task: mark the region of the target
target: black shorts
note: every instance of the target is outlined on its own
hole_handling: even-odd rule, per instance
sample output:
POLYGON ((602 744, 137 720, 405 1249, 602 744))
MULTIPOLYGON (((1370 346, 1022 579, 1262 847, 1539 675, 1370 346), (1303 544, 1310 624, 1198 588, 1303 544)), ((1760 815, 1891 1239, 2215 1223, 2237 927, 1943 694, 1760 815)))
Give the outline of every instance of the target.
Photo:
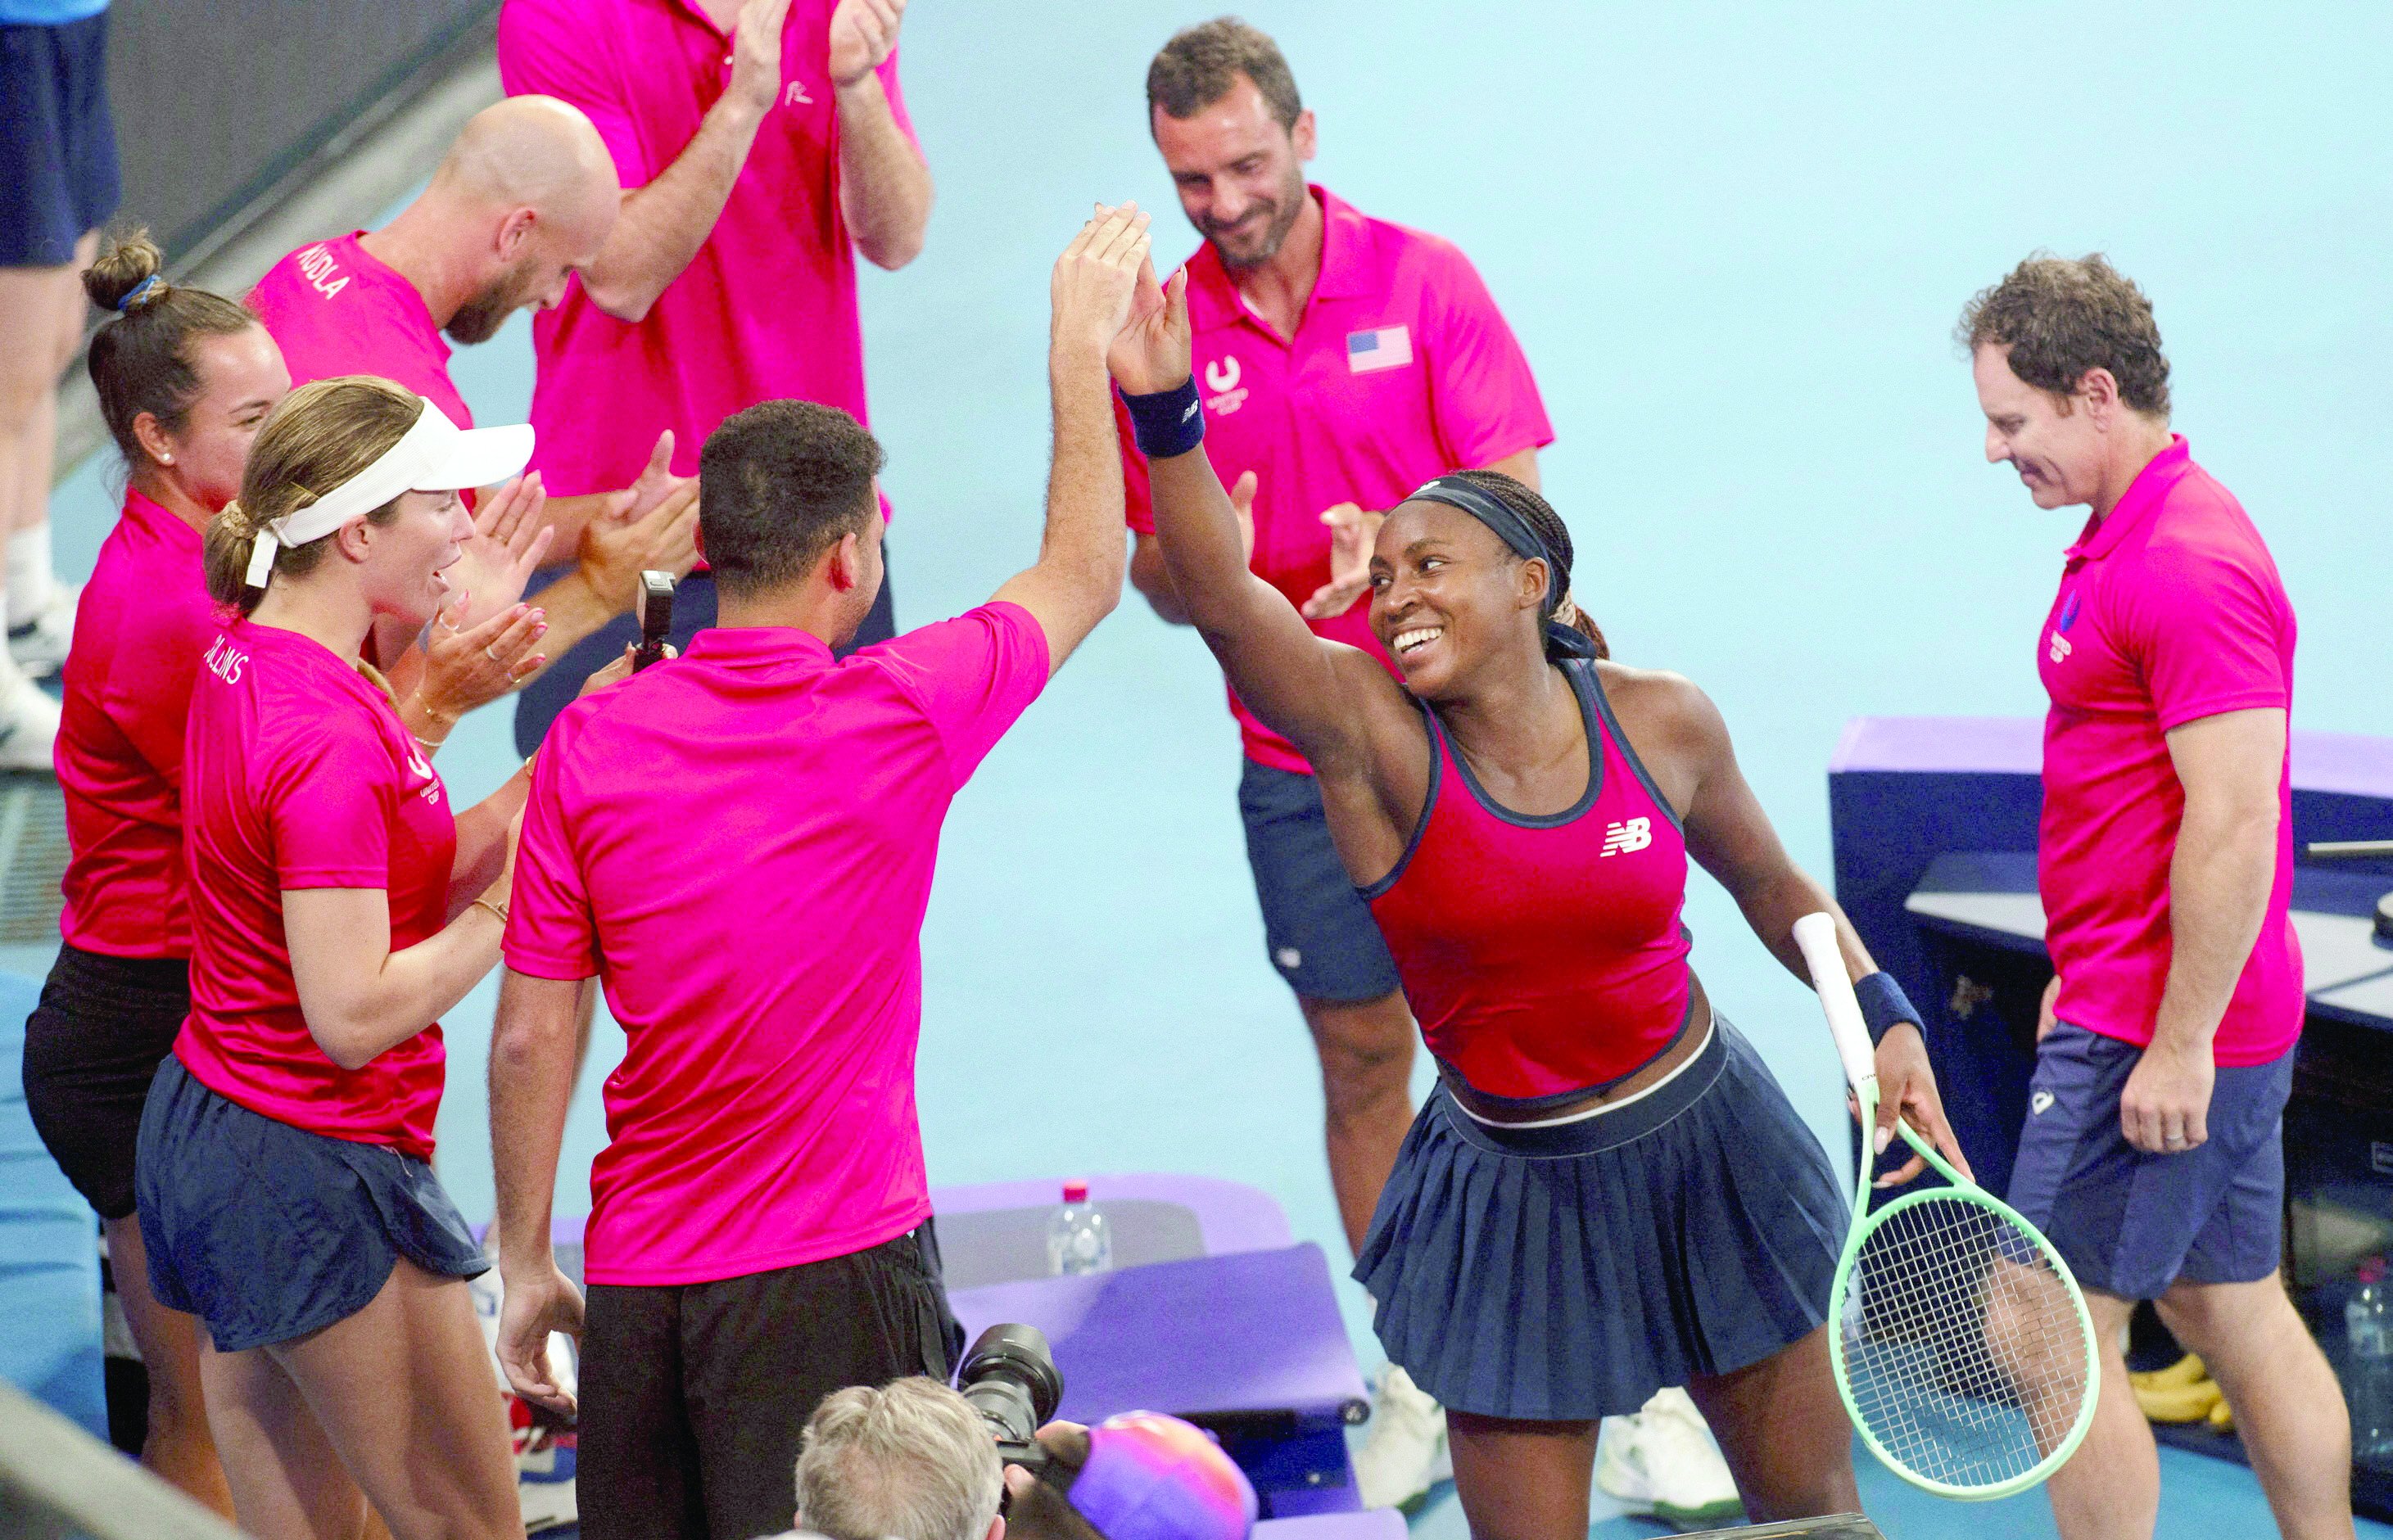
POLYGON ((961 1331, 948 1310, 933 1224, 924 1225, 875 1247, 838 1258, 715 1282, 663 1286, 590 1285, 580 1351, 577 1494, 583 1540, 727 1540, 787 1531, 794 1509, 793 1474, 802 1430, 820 1401, 837 1390, 922 1374, 945 1380, 961 1349, 961 1331))
POLYGON ((1253 879, 1263 920, 1267 951, 1285 982, 1300 997, 1331 1002, 1356 1003, 1380 999, 1397 991, 1402 981, 1367 903, 1357 893, 1333 844, 1315 777, 1247 761, 1240 782, 1239 803, 1253 879))
POLYGON ((25 1027, 23 1079, 29 1113, 45 1144, 68 1179, 105 1220, 129 1217, 136 1207, 134 1168, 136 1141, 151 1080, 190 1011, 189 963, 181 959, 128 959, 84 951, 63 945, 25 1027))
POLYGON ((0 268, 55 268, 73 262, 77 240, 115 214, 121 196, 121 172, 107 88, 107 12, 59 25, 0 25, 0 268))
MULTIPOLYGON (((589 675, 621 656, 624 648, 640 639, 635 620, 628 613, 619 616, 576 646, 519 693, 515 720, 515 736, 518 754, 530 759, 557 716, 575 699, 589 675)), ((694 634, 717 623, 717 587, 707 572, 695 572, 681 580, 676 589, 669 643, 678 651, 687 649, 694 634)), ((861 647, 890 640, 895 634, 892 586, 886 564, 888 551, 883 542, 884 574, 873 606, 850 645, 837 651, 843 657, 861 647)))

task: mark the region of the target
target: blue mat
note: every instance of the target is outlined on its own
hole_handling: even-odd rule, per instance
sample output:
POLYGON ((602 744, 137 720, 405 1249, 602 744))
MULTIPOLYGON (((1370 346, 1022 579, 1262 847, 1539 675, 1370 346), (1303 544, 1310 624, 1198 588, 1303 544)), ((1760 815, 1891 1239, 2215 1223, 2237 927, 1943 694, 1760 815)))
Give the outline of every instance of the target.
POLYGON ((28 1114, 20 1078, 24 1020, 40 998, 37 981, 0 972, 0 1320, 9 1324, 0 1334, 0 1377, 41 1400, 103 1441, 109 1437, 103 1384, 100 1290, 96 1217, 44 1148, 28 1114))

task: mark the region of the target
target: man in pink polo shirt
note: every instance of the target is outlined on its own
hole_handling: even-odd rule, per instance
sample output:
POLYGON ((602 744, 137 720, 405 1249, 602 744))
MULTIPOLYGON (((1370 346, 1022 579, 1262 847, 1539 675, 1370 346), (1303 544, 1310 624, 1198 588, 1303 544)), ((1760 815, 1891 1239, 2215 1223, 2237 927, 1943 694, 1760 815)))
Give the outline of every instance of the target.
POLYGON ((490 1074, 504 1297, 500 1357, 522 1395, 562 1406, 543 1360, 550 1330, 581 1331, 579 1506, 589 1540, 741 1539, 787 1525, 799 1434, 817 1402, 835 1389, 925 1373, 943 1379, 962 1341, 945 1308, 913 1095, 922 1002, 921 929, 950 799, 1118 596, 1124 561, 1121 478, 1109 424, 1105 353, 1131 311, 1163 304, 1146 258, 1145 216, 1130 208, 1092 220, 1055 266, 1051 359, 1055 435, 1042 556, 977 609, 837 659, 870 610, 881 572, 880 447, 850 415, 817 402, 768 401, 726 419, 702 452, 701 534, 722 593, 721 619, 681 656, 568 709, 539 755, 520 849, 490 1074), (588 1312, 549 1252, 550 1203, 569 1092, 580 981, 597 975, 629 1044, 605 1091, 610 1143, 595 1163, 585 1251, 588 1312))
POLYGON ((2350 1535, 2348 1419, 2335 1377, 2286 1296, 2280 1275, 2283 1190, 2281 1129, 2305 1006, 2301 951, 2289 917, 2293 853, 2288 745, 2295 618, 2267 547, 2233 495, 2197 464, 2169 425, 2168 368, 2149 302, 2134 283, 2095 254, 2076 261, 2036 255, 1972 300, 1959 323, 1985 419, 1987 460, 2012 464, 2039 508, 2090 504, 2038 642, 2037 666, 2051 701, 2046 730, 2038 877, 2054 968, 2009 1200, 2059 1246, 2086 1289, 2104 1356, 2098 1411, 2083 1448, 2048 1483, 2057 1519, 2067 1540, 2151 1535, 2157 1516, 2158 1469, 2152 1437, 2130 1390, 2119 1344, 2136 1300, 2153 1299, 2164 1321, 2222 1387, 2283 1534, 2350 1535))
MULTIPOLYGON (((315 242, 290 253, 264 275, 246 300, 279 346, 294 385, 359 372, 389 378, 436 403, 454 423, 470 427, 473 417, 449 374, 450 339, 469 345, 488 341, 517 309, 552 307, 614 228, 619 191, 612 163, 586 115, 552 98, 526 97, 497 103, 469 119, 424 192, 383 228, 315 242)), ((633 492, 548 498, 543 516, 558 532, 551 551, 579 564, 539 592, 547 626, 543 650, 554 660, 628 608, 641 568, 684 569, 693 558, 694 492, 667 468, 672 444, 653 432, 636 450, 650 461, 609 486, 633 492)), ((579 404, 584 418, 621 428, 605 391, 594 391, 579 404)))
MULTIPOLYGON (((821 401, 867 423, 855 254, 894 269, 921 251, 932 198, 931 178, 902 102, 896 48, 906 0, 506 0, 499 22, 498 60, 507 91, 556 96, 587 112, 612 155, 623 190, 621 220, 559 306, 534 323, 538 374, 530 418, 542 440, 536 460, 553 490, 569 495, 623 484, 636 470, 643 436, 674 432, 677 472, 694 471, 700 447, 721 420, 748 406, 777 398, 821 401), (611 404, 603 419, 583 410, 594 397, 611 404)), ((598 668, 633 638, 629 620, 592 639, 555 679, 528 688, 518 709, 518 745, 530 745, 575 693, 558 683, 586 658, 598 668)), ((701 568, 675 596, 675 643, 713 621, 716 590, 701 568)), ((893 615, 885 591, 857 635, 860 646, 893 635, 893 615)))
MULTIPOLYGON (((1465 254, 1443 239, 1367 216, 1303 177, 1316 132, 1285 58, 1267 34, 1227 17, 1178 33, 1153 59, 1146 85, 1151 132, 1203 244, 1188 262, 1188 303, 1211 463, 1252 522, 1252 567, 1305 612, 1316 633, 1380 654, 1367 624, 1367 560, 1379 516, 1428 479, 1457 468, 1496 468, 1537 486, 1536 450, 1553 438, 1527 359, 1465 254)), ((1330 1175, 1349 1242, 1358 1248, 1413 1114, 1409 1091, 1415 1029, 1383 939, 1336 857, 1310 766, 1289 743, 1231 696, 1246 755, 1238 798, 1270 959, 1297 998, 1322 1064, 1330 1175)), ((1435 1406, 1392 1369, 1357 1467, 1366 1503, 1391 1506, 1427 1487, 1444 1438, 1435 1406)), ((1144 463, 1118 411, 1135 546, 1130 577, 1165 621, 1185 623, 1153 534, 1144 463)))

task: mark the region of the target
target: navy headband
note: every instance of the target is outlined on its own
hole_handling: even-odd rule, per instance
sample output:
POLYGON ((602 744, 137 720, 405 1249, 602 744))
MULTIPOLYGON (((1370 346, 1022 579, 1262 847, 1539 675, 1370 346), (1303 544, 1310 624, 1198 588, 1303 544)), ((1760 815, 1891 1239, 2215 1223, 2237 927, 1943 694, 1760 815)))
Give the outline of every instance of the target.
POLYGON ((1566 590, 1569 575, 1567 564, 1562 561, 1529 523, 1499 499, 1472 483, 1454 476, 1443 476, 1427 482, 1409 495, 1407 501, 1428 501, 1443 503, 1472 516, 1494 531, 1518 556, 1543 561, 1548 568, 1548 587, 1540 606, 1549 657, 1595 658, 1594 645, 1582 632, 1553 620, 1566 590))

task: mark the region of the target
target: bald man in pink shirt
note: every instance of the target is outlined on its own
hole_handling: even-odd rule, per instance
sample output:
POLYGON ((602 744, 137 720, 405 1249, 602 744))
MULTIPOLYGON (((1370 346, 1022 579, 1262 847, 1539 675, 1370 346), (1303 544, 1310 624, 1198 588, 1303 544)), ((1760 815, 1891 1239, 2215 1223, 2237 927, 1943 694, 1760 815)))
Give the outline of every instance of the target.
POLYGON ((2222 1388, 2282 1534, 2304 1540, 2351 1536, 2349 1422, 2335 1377, 2288 1297, 2281 1275, 2284 1187, 2282 1124, 2306 1008, 2301 948, 2289 919, 2294 854, 2287 740, 2296 623, 2282 581, 2253 520, 2170 430, 2168 369, 2149 300, 2099 254, 2076 260, 2034 256, 1971 301, 1959 324, 1986 424, 1985 458, 2012 466, 2039 508, 2090 505, 2037 644, 2036 665, 2051 701, 2045 735, 2038 879, 2054 972, 2008 1201, 2047 1234, 2083 1284, 2103 1356, 2097 1412, 2082 1448, 2047 1483, 2063 1540, 2150 1540, 2156 1523, 2160 1480, 2154 1441, 2133 1396, 2119 1346, 2136 1302, 2146 1299, 2222 1388))

